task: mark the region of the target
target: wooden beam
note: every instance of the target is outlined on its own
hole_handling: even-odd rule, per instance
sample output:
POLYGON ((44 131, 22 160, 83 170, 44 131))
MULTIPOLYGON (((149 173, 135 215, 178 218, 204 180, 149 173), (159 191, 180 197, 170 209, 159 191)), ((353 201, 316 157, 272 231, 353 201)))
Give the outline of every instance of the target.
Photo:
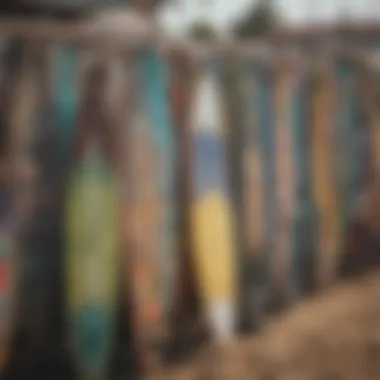
POLYGON ((113 50, 120 51, 134 49, 145 46, 151 46, 155 47, 164 54, 168 54, 178 51, 186 51, 196 59, 206 59, 226 57, 234 57, 242 59, 248 59, 261 60, 267 63, 284 59, 305 64, 314 64, 320 60, 331 59, 343 55, 372 59, 373 52, 360 46, 352 47, 346 47, 339 44, 331 44, 322 43, 311 52, 287 44, 279 46, 269 41, 249 40, 223 40, 212 43, 203 43, 187 39, 182 40, 173 38, 166 35, 148 18, 140 17, 136 14, 131 13, 129 18, 125 18, 125 23, 122 18, 115 18, 115 14, 100 13, 96 16, 79 22, 55 21, 44 19, 0 18, 0 37, 12 37, 21 38, 31 41, 41 40, 51 43, 70 43, 85 47, 93 47, 100 50, 113 50))

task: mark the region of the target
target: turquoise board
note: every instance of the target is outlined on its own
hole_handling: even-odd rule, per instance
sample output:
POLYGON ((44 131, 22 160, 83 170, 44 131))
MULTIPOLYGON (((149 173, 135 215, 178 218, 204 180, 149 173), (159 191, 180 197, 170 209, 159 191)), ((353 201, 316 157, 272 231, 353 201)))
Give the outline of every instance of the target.
POLYGON ((174 134, 170 109, 170 102, 168 90, 167 69, 166 63, 154 50, 145 50, 140 53, 140 68, 142 83, 142 95, 146 106, 149 130, 155 146, 158 169, 156 175, 157 191, 162 202, 160 206, 161 210, 159 232, 159 257, 161 277, 160 282, 162 307, 168 317, 173 311, 177 282, 176 276, 177 270, 176 220, 175 199, 175 184, 176 156, 174 134))
POLYGON ((296 297, 305 293, 311 290, 312 286, 314 253, 316 241, 316 211, 313 197, 312 188, 311 133, 309 119, 310 115, 309 110, 307 78, 302 74, 299 78, 295 78, 296 82, 292 92, 291 115, 292 119, 291 123, 292 129, 294 153, 295 177, 295 189, 293 239, 292 256, 291 293, 292 297, 296 297))

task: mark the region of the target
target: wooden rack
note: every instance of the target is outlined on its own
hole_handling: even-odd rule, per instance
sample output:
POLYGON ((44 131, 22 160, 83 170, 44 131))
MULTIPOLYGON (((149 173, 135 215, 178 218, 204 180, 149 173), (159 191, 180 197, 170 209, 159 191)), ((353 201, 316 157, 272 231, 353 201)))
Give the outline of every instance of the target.
POLYGON ((375 59, 379 54, 357 46, 343 46, 337 42, 324 43, 317 47, 311 52, 306 52, 301 48, 297 48, 287 45, 281 46, 267 41, 249 40, 243 41, 225 40, 209 43, 202 43, 192 40, 179 40, 166 36, 152 23, 146 20, 146 28, 137 34, 128 32, 123 28, 113 27, 111 22, 106 28, 104 22, 99 24, 97 18, 91 18, 78 22, 62 22, 44 19, 0 18, 0 36, 22 38, 30 41, 37 40, 49 42, 69 43, 85 47, 94 47, 103 50, 127 51, 145 46, 153 46, 163 53, 168 54, 180 51, 187 54, 191 57, 200 59, 219 58, 226 56, 250 60, 252 59, 269 63, 284 59, 295 61, 304 64, 313 64, 323 58, 323 60, 345 55, 363 59, 375 67, 380 66, 375 59))

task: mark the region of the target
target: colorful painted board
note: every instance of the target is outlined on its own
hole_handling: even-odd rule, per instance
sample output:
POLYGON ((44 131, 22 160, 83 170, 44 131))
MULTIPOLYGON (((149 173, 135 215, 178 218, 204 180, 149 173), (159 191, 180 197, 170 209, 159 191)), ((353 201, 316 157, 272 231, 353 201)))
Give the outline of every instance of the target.
POLYGON ((358 94, 358 74, 353 63, 346 61, 336 62, 335 70, 337 87, 339 96, 338 110, 339 114, 338 135, 340 147, 340 157, 338 170, 340 182, 340 189, 341 209, 343 230, 347 232, 351 222, 355 221, 359 216, 363 207, 364 201, 363 196, 368 185, 368 158, 365 156, 370 152, 369 137, 369 127, 358 94))
POLYGON ((198 286, 203 302, 213 335, 216 340, 229 340, 233 333, 235 321, 235 299, 236 295, 235 282, 235 246, 233 234, 232 216, 228 190, 227 177, 226 157, 223 126, 223 119, 217 74, 212 68, 207 68, 199 74, 199 81, 193 98, 192 119, 191 123, 193 136, 193 160, 192 174, 194 179, 193 188, 193 201, 191 213, 191 224, 194 242, 194 260, 197 273, 198 286))
POLYGON ((371 142, 370 147, 370 151, 371 175, 372 179, 376 184, 380 176, 380 127, 379 129, 380 121, 380 114, 378 106, 378 80, 376 73, 372 72, 369 68, 364 65, 360 66, 360 77, 358 81, 358 96, 361 101, 361 105, 369 124, 369 133, 371 142))
POLYGON ((130 57, 128 64, 128 75, 130 79, 128 83, 128 93, 135 94, 130 99, 127 110, 126 150, 126 195, 125 230, 127 255, 126 268, 128 275, 126 281, 131 293, 134 343, 140 365, 143 372, 152 372, 160 359, 158 349, 162 342, 164 315, 161 282, 162 278, 160 249, 162 210, 160 194, 157 188, 159 167, 160 162, 154 138, 148 117, 144 95, 141 91, 141 81, 139 61, 138 57, 130 57))
POLYGON ((263 194, 263 212, 265 216, 261 223, 263 223, 263 241, 262 246, 263 268, 260 272, 263 277, 262 280, 270 292, 272 288, 271 280, 275 257, 274 258, 276 236, 277 200, 276 175, 276 133, 275 106, 275 85, 274 72, 273 68, 265 67, 261 65, 253 68, 254 81, 253 94, 253 107, 256 112, 258 144, 260 148, 262 182, 261 187, 263 194))
POLYGON ((129 62, 130 78, 130 88, 135 95, 128 110, 133 116, 129 118, 127 137, 127 185, 129 189, 127 199, 126 234, 129 246, 130 278, 128 282, 131 288, 133 307, 133 320, 136 349, 144 371, 150 371, 160 363, 159 349, 168 337, 169 331, 167 322, 172 315, 177 294, 177 278, 176 211, 176 155, 168 95, 166 66, 164 60, 153 50, 148 49, 138 52, 137 57, 131 57, 129 62))
POLYGON ((369 148, 370 170, 371 185, 367 192, 365 202, 363 219, 368 223, 371 230, 375 235, 378 235, 380 228, 380 199, 379 195, 380 177, 380 109, 378 105, 378 89, 379 85, 378 75, 370 70, 366 67, 362 67, 360 80, 359 95, 362 102, 363 109, 366 115, 370 128, 369 135, 371 143, 369 148))
POLYGON ((52 329, 49 300, 49 293, 50 289, 44 281, 48 282, 49 272, 47 261, 52 251, 51 240, 46 239, 47 231, 53 225, 48 219, 46 210, 50 208, 48 200, 51 195, 47 189, 49 184, 43 188, 42 179, 47 180, 40 163, 40 145, 37 137, 46 138, 46 132, 42 117, 43 111, 46 105, 44 92, 47 87, 46 81, 41 82, 41 74, 43 70, 41 63, 44 59, 43 49, 37 44, 21 43, 21 74, 16 84, 18 93, 13 100, 15 107, 12 111, 11 120, 12 129, 11 134, 11 156, 14 185, 15 216, 17 225, 17 241, 14 241, 18 255, 18 306, 17 315, 18 331, 22 330, 26 339, 30 341, 32 349, 30 355, 34 354, 42 344, 46 344, 52 329), (42 207, 40 200, 46 196, 43 202, 47 207, 42 207))
POLYGON ((306 294, 312 291, 314 284, 314 271, 316 224, 316 213, 313 192, 311 150, 312 140, 311 142, 310 111, 310 93, 311 89, 310 82, 308 78, 308 72, 303 72, 300 67, 293 90, 291 109, 292 115, 291 119, 294 161, 295 184, 294 203, 294 249, 292 261, 292 272, 291 295, 295 297, 306 294))
POLYGON ((22 304, 28 304, 28 308, 31 312, 28 318, 30 322, 29 329, 30 339, 34 341, 36 345, 49 343, 53 345, 59 334, 57 324, 60 318, 59 311, 60 301, 58 297, 59 277, 61 270, 59 258, 61 252, 59 198, 60 181, 59 148, 57 136, 52 115, 51 98, 51 85, 49 72, 51 52, 48 46, 35 44, 33 47, 34 53, 29 63, 34 68, 35 84, 38 90, 35 96, 35 103, 36 109, 33 115, 33 119, 29 149, 30 159, 34 166, 35 176, 29 190, 32 198, 32 209, 28 217, 26 229, 24 236, 25 251, 23 261, 28 272, 28 283, 23 285, 28 289, 26 300, 22 304))
POLYGON ((155 158, 157 169, 155 173, 156 189, 159 199, 158 210, 158 251, 160 267, 160 285, 161 299, 165 314, 168 318, 173 311, 177 281, 176 277, 178 256, 176 238, 177 228, 176 224, 177 220, 175 205, 175 200, 176 170, 176 155, 174 135, 169 103, 168 82, 166 62, 153 50, 146 50, 140 53, 140 67, 142 91, 148 122, 149 131, 155 151, 155 158))
POLYGON ((362 216, 365 199, 364 199, 370 184, 370 155, 371 151, 370 132, 370 126, 369 119, 364 106, 363 99, 360 95, 360 71, 356 69, 353 74, 355 76, 354 93, 354 105, 351 137, 351 155, 356 158, 352 160, 352 199, 355 203, 352 218, 358 219, 362 216))
POLYGON ((257 100, 254 96, 257 84, 257 80, 250 64, 243 72, 240 78, 241 99, 244 117, 242 128, 240 144, 241 155, 242 197, 243 242, 243 255, 241 259, 241 266, 243 305, 243 313, 247 314, 243 317, 248 328, 253 327, 259 327, 263 318, 264 305, 267 286, 264 250, 265 244, 265 221, 267 217, 265 210, 265 199, 263 169, 264 169, 263 152, 260 144, 259 127, 259 109, 257 100))
POLYGON ((289 65, 285 65, 277 71, 276 92, 276 177, 278 217, 277 218, 277 233, 275 241, 276 247, 275 252, 276 258, 273 263, 274 267, 274 278, 277 284, 277 287, 280 292, 279 297, 287 299, 290 295, 290 282, 292 258, 294 257, 294 223, 296 175, 295 170, 295 166, 293 130, 292 109, 294 98, 295 72, 293 67, 289 65))
POLYGON ((16 281, 18 266, 18 254, 20 246, 16 244, 15 238, 21 221, 17 219, 16 206, 20 198, 20 190, 22 183, 14 170, 17 166, 20 149, 23 145, 25 133, 20 132, 27 130, 30 125, 31 108, 24 107, 30 100, 33 77, 33 72, 27 68, 25 60, 25 52, 24 45, 11 41, 3 56, 1 82, 1 120, 2 136, 6 145, 4 147, 7 151, 4 158, 4 166, 9 169, 1 171, 0 226, 0 371, 4 370, 9 358, 9 348, 16 326, 15 320, 16 308, 19 294, 16 288, 16 281), (26 112, 19 112, 24 108, 26 112))
POLYGON ((194 84, 193 75, 193 68, 190 60, 187 54, 182 52, 175 52, 171 57, 170 64, 170 83, 171 105, 174 123, 176 126, 175 134, 176 138, 178 155, 177 176, 178 191, 176 196, 178 208, 178 247, 180 255, 178 259, 179 267, 179 272, 178 277, 180 280, 177 291, 176 308, 176 312, 174 324, 177 338, 194 338, 191 326, 197 318, 197 295, 194 278, 194 270, 191 264, 192 256, 192 247, 189 212, 190 214, 191 188, 192 182, 190 165, 192 148, 190 145, 191 141, 190 132, 189 115, 194 84))
POLYGON ((76 125, 74 159, 67 192, 67 250, 66 257, 67 309, 71 336, 79 368, 87 378, 101 378, 105 376, 110 357, 114 334, 114 323, 119 269, 118 212, 118 194, 115 175, 116 155, 113 131, 114 125, 110 124, 103 102, 106 77, 104 66, 89 67, 85 81, 83 99, 76 125))
POLYGON ((330 283, 335 277, 340 252, 341 234, 339 219, 339 204, 336 179, 333 168, 334 156, 333 124, 334 106, 334 91, 332 77, 325 68, 322 72, 316 74, 313 91, 311 95, 311 114, 312 138, 313 188, 317 211, 318 225, 316 253, 316 271, 315 275, 318 286, 323 287, 330 283))
POLYGON ((352 197, 353 193, 352 182, 352 161, 354 158, 351 154, 351 138, 353 114, 355 105, 354 102, 354 89, 355 83, 351 68, 348 62, 345 61, 335 62, 334 70, 337 92, 339 101, 336 109, 338 121, 335 131, 336 132, 335 139, 337 146, 336 152, 338 153, 336 171, 339 183, 340 213, 343 232, 347 231, 348 224, 351 217, 354 204, 352 197))

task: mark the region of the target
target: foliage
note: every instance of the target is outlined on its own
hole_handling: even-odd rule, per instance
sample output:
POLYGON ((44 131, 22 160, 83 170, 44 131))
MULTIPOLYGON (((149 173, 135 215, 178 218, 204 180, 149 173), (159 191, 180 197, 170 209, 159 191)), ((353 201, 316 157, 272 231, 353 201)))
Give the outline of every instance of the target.
POLYGON ((214 27, 210 24, 206 22, 202 21, 200 21, 195 23, 189 28, 188 32, 188 36, 194 39, 204 41, 212 41, 218 38, 217 32, 214 27))
POLYGON ((234 25, 233 29, 233 33, 235 37, 242 38, 251 38, 260 37, 265 35, 269 32, 273 30, 277 23, 277 15, 275 12, 272 0, 259 0, 258 3, 253 6, 250 11, 246 12, 244 16, 234 25))

